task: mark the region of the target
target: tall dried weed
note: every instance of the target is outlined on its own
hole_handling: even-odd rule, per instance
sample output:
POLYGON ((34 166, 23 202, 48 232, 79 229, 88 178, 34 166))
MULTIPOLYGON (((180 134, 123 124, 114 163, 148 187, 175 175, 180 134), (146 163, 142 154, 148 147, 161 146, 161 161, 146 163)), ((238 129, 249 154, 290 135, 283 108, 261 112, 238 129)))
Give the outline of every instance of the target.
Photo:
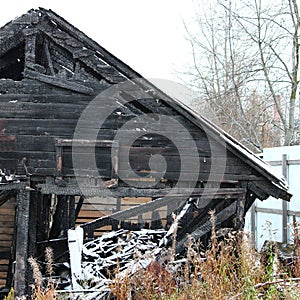
POLYGON ((38 263, 34 258, 30 257, 28 260, 32 268, 33 274, 33 278, 35 282, 33 286, 32 287, 33 292, 32 293, 32 297, 30 297, 34 300, 55 300, 57 299, 56 290, 55 286, 54 286, 52 278, 53 272, 53 252, 51 248, 47 247, 45 251, 46 269, 47 280, 43 280, 39 264, 38 263))

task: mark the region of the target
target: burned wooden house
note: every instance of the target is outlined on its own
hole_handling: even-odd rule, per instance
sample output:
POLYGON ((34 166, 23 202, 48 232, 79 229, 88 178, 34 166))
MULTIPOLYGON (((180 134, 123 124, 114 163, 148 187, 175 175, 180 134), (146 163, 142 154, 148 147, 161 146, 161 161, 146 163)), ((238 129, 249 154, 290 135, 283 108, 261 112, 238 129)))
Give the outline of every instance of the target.
POLYGON ((210 234, 209 211, 214 210, 218 227, 242 229, 246 212, 257 198, 263 200, 271 196, 286 200, 290 198, 284 178, 277 176, 269 166, 216 126, 176 100, 168 96, 120 60, 52 11, 40 8, 29 12, 5 25, 0 30, 0 237, 0 287, 7 290, 14 285, 16 295, 20 296, 26 293, 26 278, 30 278, 27 263, 28 256, 39 257, 47 245, 53 247, 56 261, 67 255, 66 233, 68 229, 79 225, 84 229, 85 239, 91 239, 105 231, 123 228, 128 229, 169 227, 171 214, 188 201, 194 201, 193 209, 186 217, 178 233, 178 251, 182 251, 182 241, 187 233, 193 234, 205 245, 210 234))

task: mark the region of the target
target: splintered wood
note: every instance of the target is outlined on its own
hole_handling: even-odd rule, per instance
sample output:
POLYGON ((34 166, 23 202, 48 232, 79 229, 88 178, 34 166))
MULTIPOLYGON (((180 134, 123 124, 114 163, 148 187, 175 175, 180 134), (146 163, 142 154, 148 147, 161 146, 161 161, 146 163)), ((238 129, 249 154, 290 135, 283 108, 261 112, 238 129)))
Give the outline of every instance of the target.
POLYGON ((109 286, 115 278, 117 272, 119 277, 130 275, 147 266, 155 259, 162 249, 163 244, 162 242, 167 233, 165 230, 149 230, 143 229, 139 231, 132 231, 120 229, 120 230, 104 234, 100 237, 84 244, 82 254, 82 271, 81 276, 78 276, 75 287, 70 285, 66 289, 73 293, 72 299, 102 299, 111 293, 109 286))
POLYGON ((121 279, 134 274, 156 262, 166 254, 170 245, 174 244, 174 240, 177 230, 193 205, 192 201, 187 201, 183 206, 177 216, 174 215, 174 219, 168 231, 161 229, 154 230, 144 229, 137 231, 133 231, 122 229, 104 234, 100 237, 87 242, 82 247, 82 253, 81 257, 77 250, 81 247, 81 241, 76 246, 75 241, 81 239, 75 235, 81 233, 76 229, 69 233, 73 237, 69 241, 69 248, 71 260, 71 265, 72 285, 70 280, 68 286, 64 285, 64 290, 58 291, 61 293, 72 293, 72 299, 107 299, 111 292, 110 287, 116 278, 121 279), (78 270, 78 261, 82 260, 81 267, 81 274, 78 270), (77 254, 77 262, 75 261, 77 254))

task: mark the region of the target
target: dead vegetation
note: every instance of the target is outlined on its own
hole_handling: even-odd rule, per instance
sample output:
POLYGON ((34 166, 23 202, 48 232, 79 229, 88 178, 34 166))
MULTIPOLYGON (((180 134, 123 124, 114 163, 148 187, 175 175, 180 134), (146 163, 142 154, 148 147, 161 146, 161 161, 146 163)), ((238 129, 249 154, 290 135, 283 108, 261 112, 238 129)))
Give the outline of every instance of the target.
POLYGON ((56 292, 56 288, 54 284, 52 279, 53 271, 53 253, 51 248, 46 248, 45 252, 46 264, 46 271, 47 279, 45 280, 42 276, 42 275, 39 264, 38 263, 34 258, 30 257, 28 260, 32 268, 34 281, 35 282, 32 286, 32 299, 37 300, 55 300, 57 299, 56 292))
MULTIPOLYGON (((102 296, 94 294, 96 299, 114 299, 123 300, 134 299, 138 300, 167 299, 177 300, 198 299, 300 299, 300 278, 294 276, 300 273, 300 266, 296 258, 289 266, 282 264, 278 258, 278 249, 274 243, 269 243, 268 249, 262 254, 255 251, 249 237, 243 232, 229 232, 225 237, 219 238, 214 225, 214 217, 212 213, 211 220, 213 225, 210 246, 203 252, 201 246, 190 237, 185 245, 186 249, 184 257, 178 257, 175 253, 176 243, 145 267, 138 269, 134 272, 124 272, 117 266, 111 276, 109 295, 102 296)), ((40 270, 35 260, 31 258, 30 263, 33 269, 35 281, 32 299, 87 299, 87 294, 81 293, 56 293, 54 284, 51 279, 52 270, 51 263, 51 251, 47 248, 47 283, 42 283, 40 270)), ((146 259, 143 255, 137 253, 136 260, 146 259)), ((300 246, 295 235, 295 247, 300 246)), ((297 234, 298 225, 294 223, 294 230, 297 234)), ((299 248, 293 250, 298 253, 299 248)))
POLYGON ((192 240, 188 241, 186 258, 179 268, 175 269, 168 262, 176 260, 170 256, 165 268, 157 273, 157 266, 148 268, 132 276, 128 276, 122 280, 114 280, 112 285, 111 290, 116 299, 122 300, 129 299, 174 299, 178 300, 193 299, 299 299, 300 295, 300 278, 295 278, 291 276, 295 273, 295 268, 299 269, 299 265, 295 264, 289 269, 280 266, 276 252, 270 251, 266 262, 261 261, 261 255, 255 251, 248 236, 243 233, 234 232, 229 234, 224 240, 219 241, 213 229, 210 247, 205 251, 201 253, 201 247, 196 247, 192 240))

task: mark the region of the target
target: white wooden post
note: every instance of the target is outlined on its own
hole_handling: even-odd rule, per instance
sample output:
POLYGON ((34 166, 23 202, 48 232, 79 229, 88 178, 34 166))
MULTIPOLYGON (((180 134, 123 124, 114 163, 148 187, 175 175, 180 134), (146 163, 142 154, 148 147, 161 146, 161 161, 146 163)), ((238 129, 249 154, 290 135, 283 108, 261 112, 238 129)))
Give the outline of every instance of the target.
POLYGON ((72 286, 74 290, 78 290, 82 289, 80 285, 77 283, 77 279, 80 279, 82 274, 81 267, 81 263, 83 244, 83 238, 84 232, 82 228, 78 226, 75 230, 69 229, 68 232, 68 244, 70 256, 70 260, 72 279, 72 286))

